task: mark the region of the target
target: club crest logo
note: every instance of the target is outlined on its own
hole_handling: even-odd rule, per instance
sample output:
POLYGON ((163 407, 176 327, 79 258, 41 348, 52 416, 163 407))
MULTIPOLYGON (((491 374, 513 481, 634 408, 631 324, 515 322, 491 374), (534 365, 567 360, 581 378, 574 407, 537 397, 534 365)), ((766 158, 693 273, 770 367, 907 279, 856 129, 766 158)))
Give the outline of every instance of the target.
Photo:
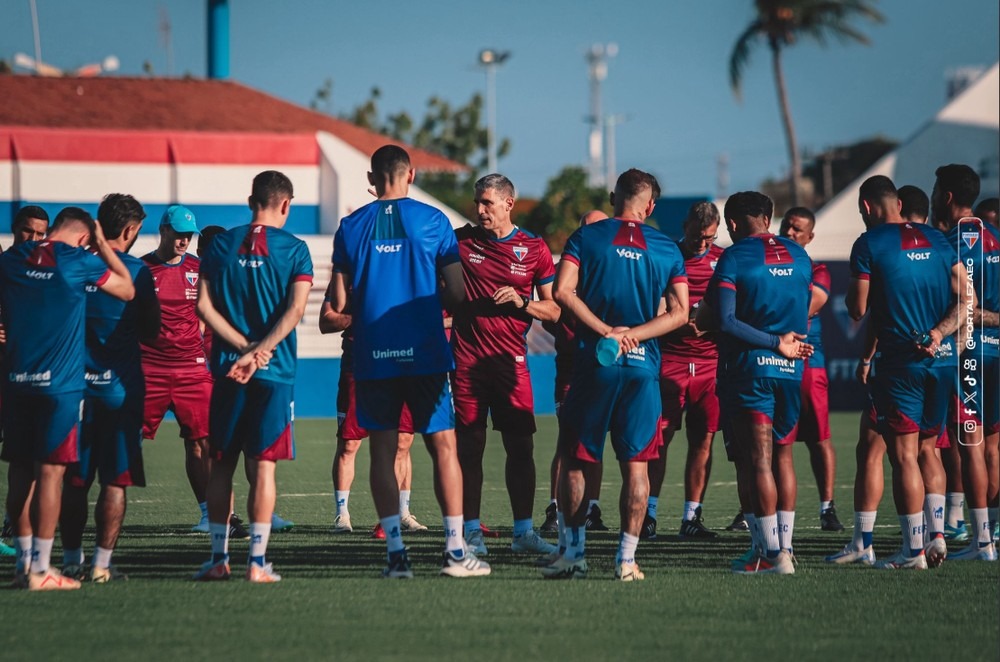
POLYGON ((185 274, 187 282, 193 287, 197 284, 199 276, 198 272, 186 272, 185 274))
POLYGON ((517 257, 518 261, 523 261, 527 254, 529 249, 525 246, 514 246, 512 249, 515 256, 517 257))
POLYGON ((972 249, 977 242, 979 238, 979 232, 962 232, 960 236, 969 249, 972 249))

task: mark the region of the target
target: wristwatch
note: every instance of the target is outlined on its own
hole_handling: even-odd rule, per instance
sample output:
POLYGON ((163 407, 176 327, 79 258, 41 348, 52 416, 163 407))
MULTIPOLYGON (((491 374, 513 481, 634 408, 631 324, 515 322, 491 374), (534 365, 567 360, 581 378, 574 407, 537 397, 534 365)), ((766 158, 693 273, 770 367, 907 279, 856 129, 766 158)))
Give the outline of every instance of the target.
POLYGON ((531 299, 529 296, 525 295, 521 295, 522 301, 523 304, 522 309, 526 309, 531 299))

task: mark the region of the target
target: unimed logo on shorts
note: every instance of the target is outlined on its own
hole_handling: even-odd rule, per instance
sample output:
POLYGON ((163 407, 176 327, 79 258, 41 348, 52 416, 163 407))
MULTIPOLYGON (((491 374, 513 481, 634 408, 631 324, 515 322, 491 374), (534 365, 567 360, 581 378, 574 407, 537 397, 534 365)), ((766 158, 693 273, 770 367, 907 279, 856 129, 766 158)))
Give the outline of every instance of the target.
POLYGON ((405 349, 377 349, 372 351, 373 359, 387 359, 412 360, 414 357, 414 347, 410 347, 405 349))

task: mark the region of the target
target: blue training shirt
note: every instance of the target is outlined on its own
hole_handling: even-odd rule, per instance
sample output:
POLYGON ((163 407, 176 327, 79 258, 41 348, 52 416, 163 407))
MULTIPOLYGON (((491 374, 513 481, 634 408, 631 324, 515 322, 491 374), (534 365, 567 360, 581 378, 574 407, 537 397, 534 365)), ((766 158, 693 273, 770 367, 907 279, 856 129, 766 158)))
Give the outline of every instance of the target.
POLYGON ((40 242, 28 241, 0 255, 0 308, 7 335, 6 351, 4 356, 5 388, 22 393, 58 394, 84 391, 86 285, 90 284, 100 286, 110 277, 110 272, 103 260, 81 248, 74 247, 62 242, 45 240, 40 242))
MULTIPOLYGON (((724 288, 735 292, 735 316, 737 320, 764 334, 779 335, 789 332, 805 334, 807 330, 812 278, 812 262, 803 248, 789 239, 764 233, 744 238, 725 250, 718 263, 709 290, 713 298, 713 308, 718 311, 719 290, 724 288)), ((773 349, 756 346, 727 333, 719 333, 720 366, 724 366, 728 378, 748 378, 802 379, 803 360, 786 359, 773 349)))
MULTIPOLYGON (((214 305, 233 327, 251 341, 261 341, 285 312, 289 306, 292 286, 297 281, 312 282, 313 266, 307 245, 292 234, 281 229, 260 224, 251 224, 237 227, 217 236, 201 264, 200 275, 207 280, 214 305)), ((253 379, 293 384, 295 380, 297 351, 296 334, 295 329, 275 347, 271 361, 253 374, 253 379)), ((237 351, 216 334, 212 346, 211 369, 216 378, 225 376, 238 357, 237 351)))
MULTIPOLYGON (((597 317, 610 326, 637 326, 656 318, 660 302, 673 282, 687 282, 683 256, 676 243, 658 230, 639 222, 606 219, 577 229, 566 243, 562 258, 579 266, 579 279, 576 290, 577 295, 597 317)), ((644 340, 637 349, 619 357, 618 364, 639 367, 658 374, 660 369, 660 351, 659 338, 644 340)), ((578 325, 578 361, 583 365, 596 365, 595 347, 600 337, 584 325, 578 325)))
POLYGON ((952 337, 943 338, 938 358, 927 357, 918 351, 915 343, 919 336, 929 331, 941 321, 955 300, 952 288, 952 269, 958 262, 956 251, 941 232, 929 225, 908 223, 886 223, 867 231, 856 240, 852 249, 850 264, 852 277, 870 281, 868 302, 871 313, 870 323, 875 325, 880 355, 879 370, 914 365, 926 367, 954 365, 955 357, 952 337))
POLYGON ((135 297, 128 303, 99 290, 96 285, 87 285, 86 322, 86 366, 87 394, 108 397, 124 397, 124 388, 142 387, 144 382, 141 366, 141 349, 139 343, 139 325, 141 310, 157 298, 151 273, 143 260, 122 252, 115 251, 130 273, 135 287, 135 297))
MULTIPOLYGON (((949 243, 957 248, 960 260, 966 267, 971 278, 979 304, 982 309, 995 312, 1000 311, 1000 230, 978 218, 962 218, 948 235, 949 243)), ((981 352, 984 357, 1000 357, 1000 327, 983 327, 976 343, 975 354, 981 352)), ((960 316, 964 316, 960 310, 960 316)))
POLYGON ((442 268, 460 260, 457 239, 448 219, 440 210, 408 198, 373 201, 343 219, 334 239, 333 269, 348 276, 351 287, 352 328, 354 337, 354 373, 357 380, 371 380, 444 373, 454 369, 454 359, 443 327, 438 274, 442 268))

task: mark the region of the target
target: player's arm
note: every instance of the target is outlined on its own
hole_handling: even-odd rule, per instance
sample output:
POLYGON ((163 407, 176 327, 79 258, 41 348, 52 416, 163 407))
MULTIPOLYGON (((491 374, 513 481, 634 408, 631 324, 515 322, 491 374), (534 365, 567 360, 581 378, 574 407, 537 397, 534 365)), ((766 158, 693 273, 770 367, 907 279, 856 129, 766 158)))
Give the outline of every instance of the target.
POLYGON ((877 350, 877 338, 874 325, 870 323, 866 325, 866 334, 862 353, 857 364, 855 374, 856 378, 863 384, 867 384, 873 358, 877 350))
POLYGON ((319 330, 324 334, 339 332, 350 326, 353 317, 349 314, 335 310, 333 304, 333 294, 335 287, 340 287, 344 288, 344 297, 346 300, 346 286, 343 279, 339 279, 339 285, 336 272, 328 287, 321 309, 319 320, 319 330))
POLYGON ((217 337, 233 347, 242 354, 252 349, 246 337, 231 325, 227 319, 219 312, 212 300, 209 282, 203 270, 199 278, 199 285, 196 309, 199 318, 203 320, 207 326, 211 328, 217 337))
MULTIPOLYGON (((849 315, 853 320, 858 321, 862 319, 867 312, 868 308, 869 280, 866 278, 858 278, 856 277, 851 279, 846 296, 846 304, 849 315)), ((818 288, 813 288, 814 297, 818 288)))
POLYGON ((439 268, 439 273, 443 286, 440 292, 440 296, 443 308, 447 310, 453 310, 460 306, 465 300, 465 291, 464 276, 461 263, 460 261, 454 261, 444 265, 439 268))
MULTIPOLYGON (((968 274, 966 268, 960 261, 951 267, 951 286, 955 301, 935 327, 928 332, 930 342, 919 347, 930 356, 935 356, 942 340, 958 331, 959 327, 968 328, 959 320, 965 310, 974 310, 978 304, 974 289, 967 286, 968 274)), ((959 340, 960 345, 965 346, 967 338, 963 337, 959 340)))
POLYGON ((538 300, 534 300, 529 297, 522 296, 512 286, 506 286, 498 289, 493 296, 494 302, 498 305, 509 304, 526 313, 533 318, 545 322, 553 322, 557 321, 561 313, 559 306, 553 298, 553 286, 550 282, 537 285, 538 300))
POLYGON ((736 313, 736 290, 730 285, 723 283, 717 289, 719 327, 721 331, 749 345, 774 351, 789 359, 804 358, 812 354, 813 347, 807 343, 801 342, 807 337, 803 334, 789 332, 782 334, 772 334, 758 329, 737 318, 736 313))
POLYGON ((579 279, 579 266, 572 260, 563 259, 558 263, 554 291, 554 300, 562 309, 567 311, 581 324, 600 336, 605 337, 611 335, 612 327, 600 320, 589 308, 584 301, 577 296, 576 291, 579 279))
POLYGON ((135 287, 130 273, 113 249, 107 242, 100 223, 95 223, 92 238, 97 255, 103 260, 110 270, 108 278, 98 286, 100 290, 122 301, 131 301, 135 296, 135 287))
POLYGON ((808 316, 811 318, 818 314, 823 307, 827 302, 829 298, 828 292, 822 288, 814 285, 811 290, 811 296, 808 316))
POLYGON ((973 317, 973 322, 978 328, 1000 327, 1000 312, 986 310, 980 306, 975 309, 973 317))
POLYGON ((234 363, 227 376, 240 383, 246 383, 257 369, 267 364, 275 349, 296 327, 303 317, 312 285, 311 278, 294 280, 288 290, 286 309, 267 333, 259 342, 252 346, 252 351, 244 354, 234 363))
POLYGON ((666 299, 661 299, 660 309, 654 318, 640 325, 630 328, 627 335, 634 340, 635 344, 652 338, 656 338, 671 332, 688 323, 689 313, 689 291, 687 282, 679 280, 670 284, 664 295, 666 299))

